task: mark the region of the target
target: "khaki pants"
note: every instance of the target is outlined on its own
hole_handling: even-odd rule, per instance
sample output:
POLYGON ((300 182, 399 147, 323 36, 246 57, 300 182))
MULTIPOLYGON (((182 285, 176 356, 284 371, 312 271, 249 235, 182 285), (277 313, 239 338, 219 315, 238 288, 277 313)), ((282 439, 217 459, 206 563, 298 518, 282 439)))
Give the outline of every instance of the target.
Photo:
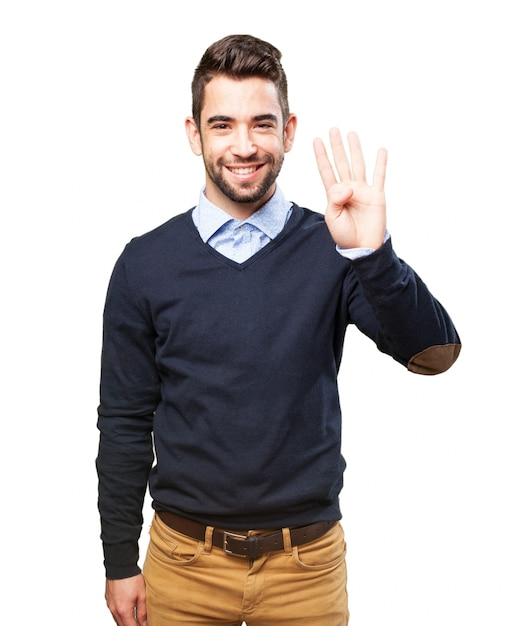
POLYGON ((244 622, 249 626, 347 626, 349 617, 347 605, 345 553, 346 547, 342 528, 338 523, 319 539, 300 547, 291 547, 288 528, 283 530, 285 549, 260 556, 254 560, 229 555, 211 544, 212 528, 207 528, 205 541, 197 541, 170 529, 155 515, 150 532, 150 539, 144 569, 146 583, 149 626, 172 626, 176 624, 239 626, 244 622))

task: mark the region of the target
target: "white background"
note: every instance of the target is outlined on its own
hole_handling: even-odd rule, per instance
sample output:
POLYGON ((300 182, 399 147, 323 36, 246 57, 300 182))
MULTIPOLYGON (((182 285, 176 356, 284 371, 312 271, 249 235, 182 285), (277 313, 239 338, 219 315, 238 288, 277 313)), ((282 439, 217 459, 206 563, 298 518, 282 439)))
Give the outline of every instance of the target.
MULTIPOLYGON (((465 345, 458 363, 439 378, 411 375, 350 330, 341 375, 347 479, 341 500, 348 545, 351 626, 483 626, 514 626, 514 566, 512 356, 512 307, 513 115, 512 24, 504 0, 476 1, 434 0, 429 3, 393 0, 234 3, 167 1, 11 1, 0 2, 0 167, 2 307, 2 465, 3 607, 9 624, 111 625, 103 598, 104 579, 96 502, 96 419, 103 300, 111 269, 126 241, 194 205, 203 179, 202 161, 190 153, 182 123, 190 111, 190 79, 205 47, 226 34, 244 31, 269 40, 281 49, 290 85, 290 104, 300 118, 296 145, 287 157, 279 183, 289 199, 323 212, 325 200, 310 144, 315 135, 326 137, 330 126, 359 131, 371 170, 377 148, 384 144, 390 152, 387 185, 389 227, 397 253, 414 266, 452 315, 465 345)), ((142 551, 146 544, 148 518, 143 532, 142 551)))

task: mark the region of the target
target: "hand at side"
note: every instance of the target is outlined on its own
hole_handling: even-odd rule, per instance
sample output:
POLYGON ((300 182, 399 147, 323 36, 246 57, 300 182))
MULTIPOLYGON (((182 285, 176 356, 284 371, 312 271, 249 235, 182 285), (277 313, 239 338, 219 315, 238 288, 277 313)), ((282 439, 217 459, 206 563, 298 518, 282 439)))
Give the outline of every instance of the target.
POLYGON ((147 626, 146 599, 146 590, 144 578, 142 574, 128 578, 116 580, 107 580, 105 596, 108 607, 115 621, 118 626, 147 626))

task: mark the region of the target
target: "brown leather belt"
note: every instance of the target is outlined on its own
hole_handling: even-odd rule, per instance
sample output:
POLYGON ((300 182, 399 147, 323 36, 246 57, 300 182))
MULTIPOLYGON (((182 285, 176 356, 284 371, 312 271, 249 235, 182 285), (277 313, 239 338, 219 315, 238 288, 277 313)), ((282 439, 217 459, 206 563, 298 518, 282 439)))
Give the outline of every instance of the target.
MULTIPOLYGON (((227 554, 242 557, 255 558, 265 553, 284 549, 283 535, 282 530, 260 535, 252 535, 214 528, 212 538, 213 545, 224 550, 227 554)), ((157 513, 164 523, 175 531, 200 541, 205 541, 207 526, 169 512, 161 511, 157 513)), ((324 521, 301 527, 290 528, 291 546, 298 546, 315 540, 322 536, 338 522, 334 521, 324 521)))

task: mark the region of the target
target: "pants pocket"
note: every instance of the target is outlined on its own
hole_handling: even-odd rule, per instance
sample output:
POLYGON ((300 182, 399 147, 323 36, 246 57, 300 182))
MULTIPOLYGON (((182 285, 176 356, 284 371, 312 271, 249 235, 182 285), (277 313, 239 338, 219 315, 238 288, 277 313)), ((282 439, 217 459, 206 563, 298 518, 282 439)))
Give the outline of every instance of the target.
POLYGON ((150 530, 150 541, 148 547, 148 552, 149 556, 161 564, 182 566, 192 564, 197 561, 203 551, 204 542, 189 537, 175 531, 164 524, 156 514, 153 520, 150 530))
POLYGON ((346 553, 346 544, 343 530, 340 524, 337 524, 321 537, 313 542, 299 546, 293 547, 293 554, 296 564, 303 569, 329 569, 337 566, 345 559, 346 553))

